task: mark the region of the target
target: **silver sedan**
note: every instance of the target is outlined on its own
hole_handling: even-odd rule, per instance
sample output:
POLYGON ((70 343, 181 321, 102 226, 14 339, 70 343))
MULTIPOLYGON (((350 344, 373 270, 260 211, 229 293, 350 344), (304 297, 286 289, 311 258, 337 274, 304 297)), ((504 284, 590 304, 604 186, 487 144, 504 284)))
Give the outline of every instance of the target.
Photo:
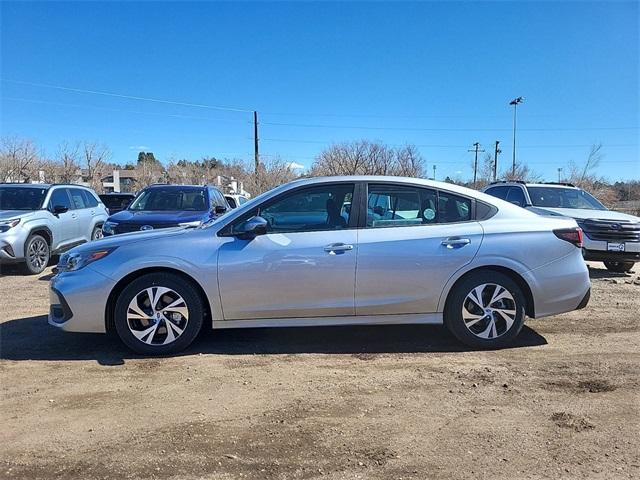
POLYGON ((62 256, 50 286, 50 325, 74 332, 117 332, 122 341, 136 352, 153 355, 174 353, 186 348, 203 328, 227 328, 372 324, 445 324, 461 342, 476 348, 497 348, 510 344, 519 333, 527 316, 537 318, 583 308, 589 300, 590 285, 588 272, 581 255, 582 233, 573 219, 542 217, 486 194, 448 184, 412 178, 355 176, 301 179, 279 187, 198 228, 185 228, 123 234, 78 247, 62 256))

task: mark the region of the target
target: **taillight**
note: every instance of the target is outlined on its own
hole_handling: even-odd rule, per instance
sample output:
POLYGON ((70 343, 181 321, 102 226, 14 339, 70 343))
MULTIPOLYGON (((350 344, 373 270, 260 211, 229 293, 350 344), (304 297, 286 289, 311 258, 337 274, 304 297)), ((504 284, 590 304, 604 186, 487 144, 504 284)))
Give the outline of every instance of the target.
POLYGON ((553 231, 556 236, 561 239, 573 244, 574 245, 579 248, 582 248, 583 244, 583 232, 581 228, 577 227, 576 228, 560 229, 553 231))

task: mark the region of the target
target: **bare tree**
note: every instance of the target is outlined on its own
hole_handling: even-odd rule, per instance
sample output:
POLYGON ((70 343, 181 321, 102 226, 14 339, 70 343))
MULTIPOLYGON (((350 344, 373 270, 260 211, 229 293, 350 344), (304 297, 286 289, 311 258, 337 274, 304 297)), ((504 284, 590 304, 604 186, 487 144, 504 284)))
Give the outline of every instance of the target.
POLYGON ((501 175, 501 179, 508 181, 516 181, 516 180, 528 182, 535 182, 542 181, 543 177, 532 169, 525 163, 518 163, 514 172, 510 169, 506 171, 501 175))
POLYGON ((39 159, 38 151, 34 143, 30 140, 11 136, 11 137, 2 137, 0 149, 0 181, 21 182, 27 182, 36 178, 39 159))
POLYGON ((84 161, 87 171, 87 177, 91 187, 97 191, 102 191, 102 184, 101 179, 107 168, 107 164, 111 156, 111 152, 105 145, 92 142, 85 142, 83 146, 83 153, 84 161))
POLYGON ((274 157, 268 160, 260 162, 257 173, 250 173, 253 162, 245 165, 244 174, 238 177, 244 184, 246 189, 254 195, 257 195, 283 184, 291 181, 300 176, 296 170, 292 168, 289 162, 285 162, 278 157, 274 157))
POLYGON ((310 172, 312 176, 325 175, 384 175, 421 177, 424 172, 424 160, 414 145, 408 145, 395 149, 379 142, 372 142, 365 140, 355 142, 334 144, 319 154, 312 166, 310 172))
POLYGON ((71 144, 65 141, 58 145, 56 160, 58 164, 58 181, 65 183, 73 183, 78 180, 80 171, 80 146, 78 142, 71 144))

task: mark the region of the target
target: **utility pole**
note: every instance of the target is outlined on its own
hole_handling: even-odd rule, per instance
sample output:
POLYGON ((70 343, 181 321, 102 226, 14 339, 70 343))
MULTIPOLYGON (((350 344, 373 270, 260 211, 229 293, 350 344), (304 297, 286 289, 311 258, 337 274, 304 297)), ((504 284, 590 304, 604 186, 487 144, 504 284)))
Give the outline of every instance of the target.
POLYGON ((508 104, 513 105, 514 109, 513 124, 513 153, 512 172, 512 176, 515 176, 516 164, 516 130, 517 110, 517 106, 522 103, 523 103, 524 99, 523 97, 517 97, 508 104))
POLYGON ((473 182, 475 188, 477 178, 478 156, 479 151, 480 152, 485 152, 485 150, 479 150, 480 145, 478 141, 472 145, 476 148, 468 151, 469 152, 475 152, 474 171, 474 175, 473 182))
POLYGON ((495 141, 495 152, 494 156, 493 175, 493 181, 495 182, 497 179, 497 175, 498 155, 500 153, 502 153, 501 149, 499 149, 499 145, 500 141, 495 141))
POLYGON ((433 168, 433 180, 436 180, 436 166, 434 163, 433 168))
POLYGON ((562 167, 558 167, 557 169, 558 173, 558 183, 561 183, 562 179, 561 181, 561 176, 563 169, 562 167))
POLYGON ((259 166, 259 154, 258 131, 258 122, 257 111, 253 111, 254 127, 254 153, 255 169, 255 173, 256 177, 258 176, 259 166))

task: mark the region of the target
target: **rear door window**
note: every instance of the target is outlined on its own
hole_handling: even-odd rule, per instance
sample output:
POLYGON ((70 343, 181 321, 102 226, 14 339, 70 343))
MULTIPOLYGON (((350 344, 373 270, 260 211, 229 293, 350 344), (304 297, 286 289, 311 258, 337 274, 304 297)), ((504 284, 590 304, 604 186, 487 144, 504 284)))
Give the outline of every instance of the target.
POLYGON ((488 189, 487 189, 485 193, 491 195, 500 199, 505 200, 509 189, 509 187, 503 186, 499 186, 497 187, 492 187, 488 189))
POLYGON ((438 223, 454 223, 467 221, 471 220, 471 200, 467 198, 447 192, 440 192, 438 198, 438 223))
POLYGON ((72 209, 83 209, 88 207, 85 202, 85 198, 83 190, 75 188, 71 188, 69 191, 71 195, 72 203, 72 209))
POLYGON ((376 228, 411 226, 428 224, 437 222, 437 195, 435 190, 424 188, 408 186, 387 184, 370 184, 368 188, 367 207, 367 227, 376 228))
POLYGON ((87 190, 81 190, 85 203, 86 207, 91 208, 96 207, 98 206, 98 202, 94 195, 90 192, 87 190))

